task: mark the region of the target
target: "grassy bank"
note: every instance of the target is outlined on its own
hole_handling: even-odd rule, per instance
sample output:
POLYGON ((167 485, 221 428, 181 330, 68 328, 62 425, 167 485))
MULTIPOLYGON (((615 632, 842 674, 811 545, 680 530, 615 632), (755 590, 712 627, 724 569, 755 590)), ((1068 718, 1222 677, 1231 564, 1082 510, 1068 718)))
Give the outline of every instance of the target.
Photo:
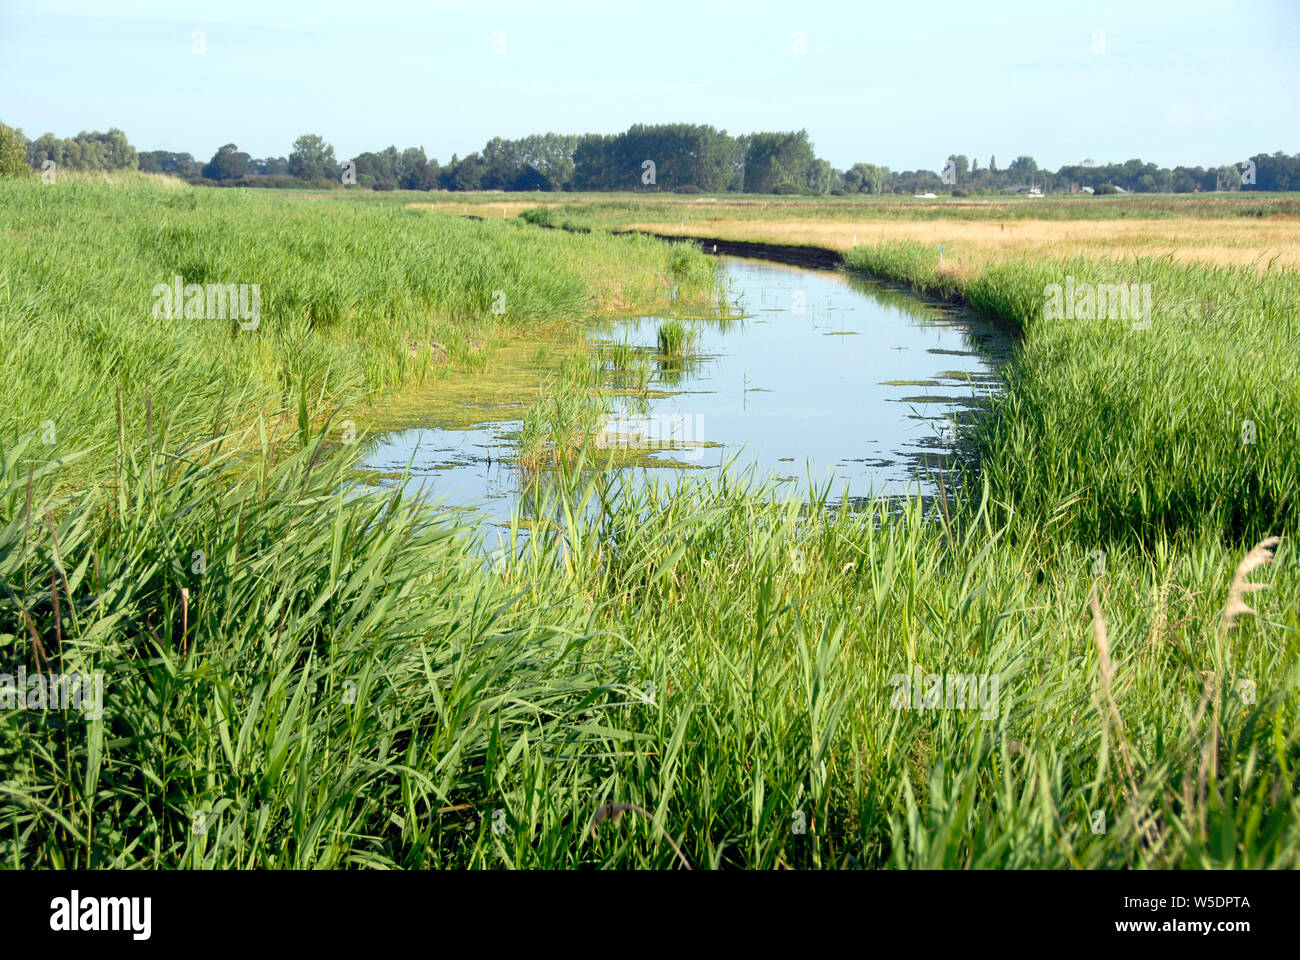
POLYGON ((943 270, 937 252, 925 246, 862 246, 847 253, 848 266, 936 295, 958 298, 1021 334, 1017 356, 1006 372, 1006 386, 975 440, 986 476, 1002 500, 1036 527, 1066 528, 1079 543, 1148 540, 1154 535, 1206 530, 1240 543, 1296 528, 1300 470, 1300 324, 1292 306, 1300 297, 1300 272, 1178 265, 1165 260, 1106 261, 1078 258, 1063 263, 1024 261, 993 266, 978 273, 943 270), (1046 292, 1053 283, 1063 289, 1069 276, 1074 284, 1151 285, 1150 318, 1048 319, 1046 292))
POLYGON ((330 405, 430 371, 408 368, 408 336, 469 344, 511 264, 522 325, 658 294, 671 283, 708 288, 701 260, 653 241, 472 221, 382 206, 217 193, 187 220, 160 193, 43 195, 34 187, 6 227, 0 318, 9 348, 0 467, 0 651, 6 667, 104 673, 103 713, 0 711, 0 862, 15 867, 1292 867, 1300 865, 1300 586, 1290 540, 1251 552, 1255 537, 1294 529, 1294 450, 1295 409, 1282 338, 1291 274, 1197 273, 1146 262, 1129 282, 1157 283, 1151 328, 1042 321, 1042 290, 1060 271, 1034 262, 953 281, 921 249, 881 247, 856 264, 919 287, 962 296, 1025 333, 1003 400, 973 439, 985 455, 983 478, 941 511, 811 510, 733 472, 675 495, 650 483, 619 492, 616 475, 552 471, 543 502, 518 511, 506 554, 485 564, 469 524, 359 483, 330 405), (212 322, 183 336, 148 317, 149 288, 179 266, 196 275, 207 257, 220 260, 210 277, 257 282, 257 263, 275 262, 258 329, 277 349, 262 353, 235 323, 212 322), (1189 362, 1237 344, 1219 363, 1260 390, 1256 461, 1235 462, 1213 416, 1237 418, 1248 388, 1189 362), (354 272, 341 250, 383 266, 328 323, 329 291, 354 272), (78 412, 52 452, 33 423, 51 391, 78 412), (81 365, 63 366, 32 348, 52 341, 81 365), (180 246, 147 242, 158 229, 179 230, 180 246))
POLYGON ((473 223, 382 204, 176 187, 167 178, 138 176, 113 184, 94 178, 65 178, 50 186, 34 180, 3 184, 5 215, 0 241, 0 333, 6 349, 5 403, 0 410, 0 432, 11 437, 40 429, 50 458, 97 446, 100 465, 118 430, 117 397, 121 394, 123 430, 134 431, 151 418, 183 438, 264 419, 294 428, 304 402, 308 418, 359 416, 368 400, 394 388, 433 381, 456 369, 485 370, 495 344, 559 324, 578 329, 595 316, 659 304, 675 286, 683 299, 712 294, 712 272, 704 256, 648 240, 639 243, 555 233, 540 236, 517 221, 473 223), (157 316, 155 288, 180 276, 185 284, 243 284, 260 288, 259 319, 157 316))

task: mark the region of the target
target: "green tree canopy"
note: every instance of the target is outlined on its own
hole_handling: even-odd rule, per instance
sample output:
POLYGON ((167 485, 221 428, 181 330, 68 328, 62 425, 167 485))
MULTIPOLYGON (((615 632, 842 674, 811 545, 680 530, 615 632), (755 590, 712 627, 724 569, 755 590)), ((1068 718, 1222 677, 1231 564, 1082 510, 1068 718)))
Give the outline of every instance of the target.
POLYGON ((779 133, 758 133, 751 135, 745 160, 744 191, 749 193, 804 192, 815 157, 805 129, 797 132, 779 133))
POLYGON ((251 172, 250 158, 248 154, 239 151, 236 144, 230 143, 220 147, 209 162, 202 170, 202 175, 208 179, 222 181, 242 177, 251 172))
POLYGON ((335 159, 333 146, 316 134, 303 134, 296 139, 288 159, 289 171, 293 176, 308 180, 334 178, 339 174, 339 166, 335 159))
POLYGON ((0 122, 0 177, 17 177, 30 174, 31 168, 27 161, 27 140, 20 129, 12 128, 0 122))

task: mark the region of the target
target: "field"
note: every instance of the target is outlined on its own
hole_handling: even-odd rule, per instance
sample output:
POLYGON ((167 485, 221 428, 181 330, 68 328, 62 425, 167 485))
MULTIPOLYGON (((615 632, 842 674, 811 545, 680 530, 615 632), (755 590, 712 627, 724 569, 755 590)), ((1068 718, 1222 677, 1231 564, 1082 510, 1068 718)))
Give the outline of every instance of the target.
MULTIPOLYGON (((0 388, 0 669, 105 674, 100 715, 14 710, 0 713, 0 863, 33 867, 795 867, 1300 867, 1300 585, 1293 548, 1300 483, 1300 284, 1295 201, 1274 197, 1091 198, 955 203, 558 197, 472 196, 459 205, 414 194, 270 195, 175 187, 163 178, 0 183, 0 324, 7 374, 0 388), (948 504, 834 510, 787 500, 758 480, 733 472, 674 496, 656 484, 619 491, 617 475, 587 470, 581 441, 550 471, 532 515, 555 523, 512 524, 512 552, 486 565, 471 523, 360 478, 344 422, 367 425, 413 389, 523 389, 507 366, 609 314, 661 309, 669 289, 702 306, 715 291, 702 253, 628 231, 684 232, 689 235, 823 244, 847 252, 847 267, 967 304, 1015 332, 1019 343, 1000 398, 963 439, 979 465, 948 504), (1150 322, 1048 319, 1043 288, 1068 276, 1091 284, 1152 284, 1150 322), (179 275, 188 283, 259 283, 260 322, 156 316, 153 289, 179 275)), ((570 361, 566 398, 591 397, 591 385, 570 361)), ((688 348, 671 329, 664 349, 688 348)))
MULTIPOLYGON (((683 198, 620 200, 592 196, 554 205, 543 201, 528 218, 554 226, 571 225, 720 239, 817 246, 844 252, 858 245, 915 243, 945 250, 944 268, 953 273, 977 271, 990 263, 1025 257, 1034 259, 1166 257, 1175 261, 1220 266, 1300 266, 1300 204, 1287 194, 1249 194, 1212 196, 1027 198, 923 200, 909 197, 843 198, 815 201, 785 198, 703 200, 683 198)), ((444 205, 443 212, 470 211, 473 207, 444 205)))

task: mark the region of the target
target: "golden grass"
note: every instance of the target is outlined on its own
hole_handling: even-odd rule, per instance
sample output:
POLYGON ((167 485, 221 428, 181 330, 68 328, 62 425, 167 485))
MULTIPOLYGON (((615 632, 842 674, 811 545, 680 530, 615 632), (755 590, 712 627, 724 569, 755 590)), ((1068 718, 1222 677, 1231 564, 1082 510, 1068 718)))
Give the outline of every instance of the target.
POLYGON ((1282 540, 1279 536, 1272 536, 1258 543, 1246 556, 1237 567, 1230 587, 1229 596, 1222 613, 1221 629, 1224 633, 1236 625, 1237 618, 1244 614, 1256 615, 1255 611, 1245 603, 1245 595, 1265 589, 1270 585, 1266 583, 1249 582, 1246 578, 1255 570, 1273 561, 1275 550, 1282 540))
MULTIPOLYGON (((137 170, 76 170, 60 167, 55 170, 54 184, 63 183, 90 183, 111 186, 151 186, 173 189, 187 188, 189 184, 184 180, 169 174, 142 172, 137 170)), ((40 171, 33 171, 33 177, 41 177, 40 171)))
POLYGON ((437 213, 483 217, 493 216, 507 218, 516 216, 525 210, 537 207, 559 205, 532 201, 479 202, 472 203, 458 202, 412 202, 405 204, 406 209, 419 210, 426 210, 437 213))
MULTIPOLYGON (((722 239, 816 246, 843 251, 853 247, 855 232, 859 244, 910 241, 943 246, 947 267, 958 271, 995 261, 1025 256, 1063 259, 1079 255, 1092 257, 1171 256, 1177 261, 1227 265, 1256 265, 1262 269, 1270 263, 1300 268, 1300 221, 1288 217, 1219 219, 1187 218, 1116 220, 1009 220, 1005 222, 946 220, 917 221, 873 220, 832 222, 714 218, 685 225, 684 234, 722 239)), ((682 235, 681 222, 641 222, 626 225, 630 228, 668 235, 682 235)))

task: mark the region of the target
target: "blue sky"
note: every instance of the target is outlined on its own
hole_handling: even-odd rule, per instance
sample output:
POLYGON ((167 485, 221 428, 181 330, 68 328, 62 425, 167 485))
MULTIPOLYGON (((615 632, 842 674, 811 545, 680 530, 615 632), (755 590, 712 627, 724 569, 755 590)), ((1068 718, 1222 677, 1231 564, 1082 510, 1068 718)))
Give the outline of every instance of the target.
POLYGON ((1005 165, 1024 152, 1051 169, 1088 158, 1100 162, 1140 158, 1163 165, 1229 163, 1261 151, 1300 152, 1300 2, 1290 0, 1141 2, 895 2, 671 2, 350 2, 270 0, 193 4, 177 0, 121 0, 114 2, 0 0, 0 119, 32 136, 120 126, 138 149, 174 149, 205 159, 229 141, 255 156, 286 155, 298 133, 316 132, 334 144, 340 160, 367 149, 416 145, 443 161, 478 149, 492 136, 516 137, 535 132, 617 132, 636 122, 708 122, 731 133, 807 128, 819 154, 841 169, 857 161, 937 170, 953 152, 1005 165), (206 52, 193 53, 193 31, 203 30, 206 52), (801 30, 805 53, 794 52, 801 30))

